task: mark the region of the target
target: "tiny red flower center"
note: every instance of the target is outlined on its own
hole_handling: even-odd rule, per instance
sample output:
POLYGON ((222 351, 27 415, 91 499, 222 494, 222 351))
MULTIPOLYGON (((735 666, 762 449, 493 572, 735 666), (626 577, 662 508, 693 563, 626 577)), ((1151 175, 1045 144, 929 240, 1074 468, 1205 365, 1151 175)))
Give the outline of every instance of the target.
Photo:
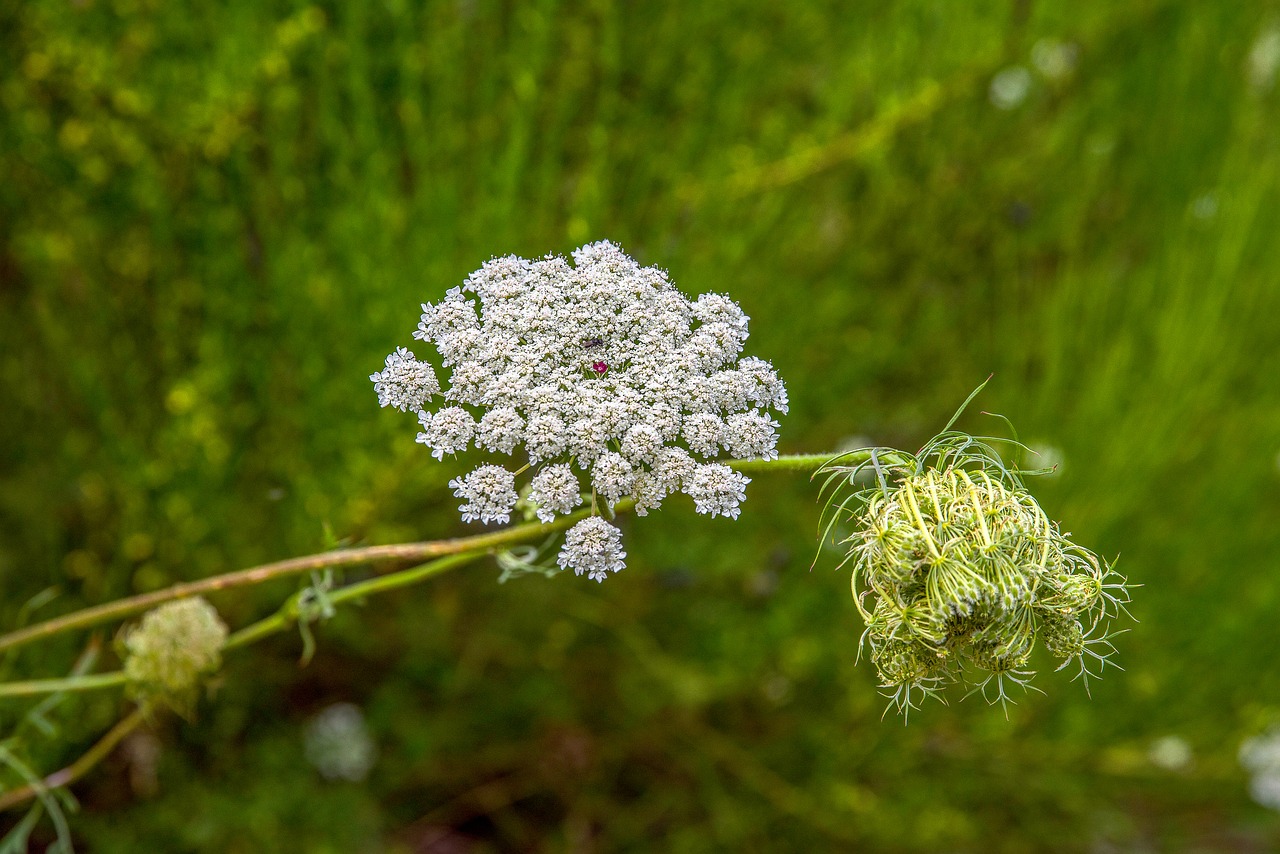
POLYGON ((597 361, 592 364, 592 369, 598 374, 602 375, 608 371, 608 365, 603 361, 597 361))

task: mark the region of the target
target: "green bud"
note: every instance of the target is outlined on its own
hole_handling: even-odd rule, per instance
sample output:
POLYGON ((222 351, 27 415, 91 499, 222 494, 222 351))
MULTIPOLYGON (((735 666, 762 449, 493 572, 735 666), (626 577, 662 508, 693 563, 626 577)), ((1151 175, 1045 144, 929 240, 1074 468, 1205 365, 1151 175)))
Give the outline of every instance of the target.
POLYGON ((1060 613, 1049 612, 1042 615, 1039 635, 1050 655, 1061 660, 1068 660, 1080 654, 1085 649, 1085 638, 1083 629, 1078 620, 1060 613))

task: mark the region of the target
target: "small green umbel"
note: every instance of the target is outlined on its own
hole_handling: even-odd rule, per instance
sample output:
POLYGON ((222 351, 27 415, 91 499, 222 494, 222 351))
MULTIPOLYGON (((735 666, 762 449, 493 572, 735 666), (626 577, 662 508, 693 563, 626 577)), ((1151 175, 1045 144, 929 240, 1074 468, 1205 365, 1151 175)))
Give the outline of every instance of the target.
POLYGON ((893 702, 905 715, 924 696, 935 696, 949 682, 970 681, 992 702, 1008 703, 1007 682, 1027 687, 1034 672, 1028 665, 1037 640, 1064 667, 1076 662, 1087 690, 1092 665, 1104 669, 1114 651, 1110 621, 1125 611, 1129 587, 1112 566, 1064 535, 1023 486, 1019 471, 1008 468, 990 442, 957 432, 943 432, 915 455, 879 448, 858 465, 842 466, 838 457, 824 468, 835 484, 832 525, 839 518, 854 523, 855 531, 845 539, 854 600, 867 625, 861 640, 893 702), (864 487, 862 477, 873 472, 875 477, 864 487))
POLYGON ((193 597, 164 604, 145 614, 140 623, 122 634, 119 642, 129 694, 143 706, 163 705, 187 716, 194 707, 200 684, 221 666, 221 652, 229 632, 215 609, 202 597, 193 597))

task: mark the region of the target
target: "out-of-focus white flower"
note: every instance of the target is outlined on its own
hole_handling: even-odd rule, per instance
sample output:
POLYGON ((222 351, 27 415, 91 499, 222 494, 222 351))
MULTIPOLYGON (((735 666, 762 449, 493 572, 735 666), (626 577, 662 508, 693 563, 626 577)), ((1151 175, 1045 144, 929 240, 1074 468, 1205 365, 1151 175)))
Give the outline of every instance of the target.
POLYGON ((1238 757, 1241 765, 1252 774, 1250 793, 1254 800, 1261 805, 1280 812, 1280 727, 1274 727, 1269 731, 1259 736, 1247 739, 1241 744, 1238 757))
POLYGON ((1280 774, 1280 728, 1274 728, 1266 734, 1246 739, 1241 745, 1238 756, 1241 765, 1251 772, 1280 774))
POLYGON ((1079 48, 1075 43, 1049 38, 1042 38, 1032 47, 1031 56, 1032 63, 1045 78, 1057 82, 1067 79, 1075 70, 1078 62, 1079 48))
POLYGON ((1196 198, 1192 205, 1192 212, 1195 217, 1200 220, 1209 220, 1216 216, 1219 209, 1219 202, 1215 193, 1207 192, 1196 198))
POLYGON ((221 652, 228 636, 228 629, 212 605, 200 596, 165 603, 146 613, 140 623, 123 633, 120 644, 124 657, 123 669, 130 694, 143 703, 160 702, 184 715, 192 709, 200 683, 221 666, 221 652))
POLYGON ((1029 93, 1033 82, 1030 72, 1024 67, 1019 65, 1006 68, 995 75, 990 84, 988 93, 990 102, 1000 110, 1011 110, 1021 105, 1029 93))
POLYGON ((1166 770, 1175 771, 1185 768, 1191 763, 1193 755, 1190 745, 1181 737, 1174 735, 1169 735, 1158 739, 1152 743, 1148 753, 1148 757, 1151 763, 1166 770))
POLYGON ((1256 775, 1250 780, 1250 795, 1260 805, 1280 812, 1280 774, 1269 773, 1256 775))
POLYGON ((366 779, 377 758, 376 747, 368 731, 363 714, 357 706, 349 703, 338 703, 321 710, 307 725, 304 736, 306 758, 325 779, 358 782, 366 779))
MULTIPOLYGON (((700 512, 736 516, 747 480, 721 465, 692 479, 696 461, 714 462, 724 452, 746 459, 776 459, 777 423, 768 411, 787 413, 787 389, 767 361, 740 355, 748 336, 749 318, 729 296, 711 293, 689 300, 656 268, 642 266, 608 241, 584 245, 569 260, 555 255, 533 261, 512 256, 491 260, 435 304, 424 304, 415 338, 434 344, 449 378, 441 394, 448 405, 433 412, 425 410, 426 401, 442 390, 433 369, 402 347, 387 358, 387 368, 372 377, 381 405, 416 411, 423 428, 416 438, 438 459, 476 447, 497 454, 525 453, 533 470, 529 496, 544 523, 583 505, 580 486, 570 467, 589 472, 595 498, 611 503, 632 496, 641 514, 657 507, 671 493, 684 490, 694 497, 700 512)), ((465 519, 506 523, 513 502, 514 477, 498 466, 481 467, 453 483, 465 519)), ((594 578, 622 567, 619 547, 608 570, 586 570, 594 578)), ((581 553, 562 555, 561 565, 586 566, 581 553)))
POLYGON ((1267 92, 1274 86, 1278 70, 1280 70, 1280 21, 1271 20, 1263 27, 1250 49, 1246 63, 1246 75, 1249 86, 1257 93, 1267 92))

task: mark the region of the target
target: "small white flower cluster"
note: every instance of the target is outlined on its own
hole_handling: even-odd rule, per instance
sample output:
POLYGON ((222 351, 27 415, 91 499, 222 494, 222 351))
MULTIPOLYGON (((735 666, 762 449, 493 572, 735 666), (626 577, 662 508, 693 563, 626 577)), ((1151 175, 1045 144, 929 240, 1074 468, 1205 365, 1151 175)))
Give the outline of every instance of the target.
POLYGON ((324 709, 312 718, 305 730, 305 756, 325 779, 361 782, 367 778, 377 758, 377 748, 371 736, 362 711, 352 703, 337 703, 324 709))
POLYGON ((1239 762, 1251 775, 1250 792, 1254 800, 1261 805, 1280 812, 1280 727, 1273 727, 1269 732, 1243 741, 1239 751, 1239 762))
POLYGON ((440 391, 439 383, 430 364, 418 361, 408 349, 400 346, 396 351, 386 357, 384 371, 369 376, 375 385, 381 407, 391 406, 402 411, 422 409, 428 399, 440 391))
MULTIPOLYGON (((607 240, 575 250, 572 263, 558 255, 532 261, 512 256, 491 260, 435 304, 424 304, 415 338, 434 344, 449 375, 444 407, 427 412, 425 402, 442 390, 433 368, 402 347, 388 357, 384 370, 371 376, 381 405, 416 411, 423 430, 416 437, 439 459, 474 447, 497 454, 514 455, 520 447, 534 471, 528 491, 539 519, 547 523, 588 503, 574 466, 586 473, 593 497, 611 504, 630 496, 641 516, 678 491, 692 496, 698 513, 737 517, 749 478, 716 460, 723 452, 742 459, 776 459, 777 423, 768 411, 787 412, 786 389, 768 361, 739 355, 748 336, 748 318, 728 296, 706 293, 691 302, 657 268, 643 267, 607 240)), ((483 465, 452 483, 464 521, 507 522, 517 500, 516 473, 497 465, 483 465)), ((598 516, 580 522, 568 532, 559 565, 598 580, 623 568, 620 532, 598 516)))

